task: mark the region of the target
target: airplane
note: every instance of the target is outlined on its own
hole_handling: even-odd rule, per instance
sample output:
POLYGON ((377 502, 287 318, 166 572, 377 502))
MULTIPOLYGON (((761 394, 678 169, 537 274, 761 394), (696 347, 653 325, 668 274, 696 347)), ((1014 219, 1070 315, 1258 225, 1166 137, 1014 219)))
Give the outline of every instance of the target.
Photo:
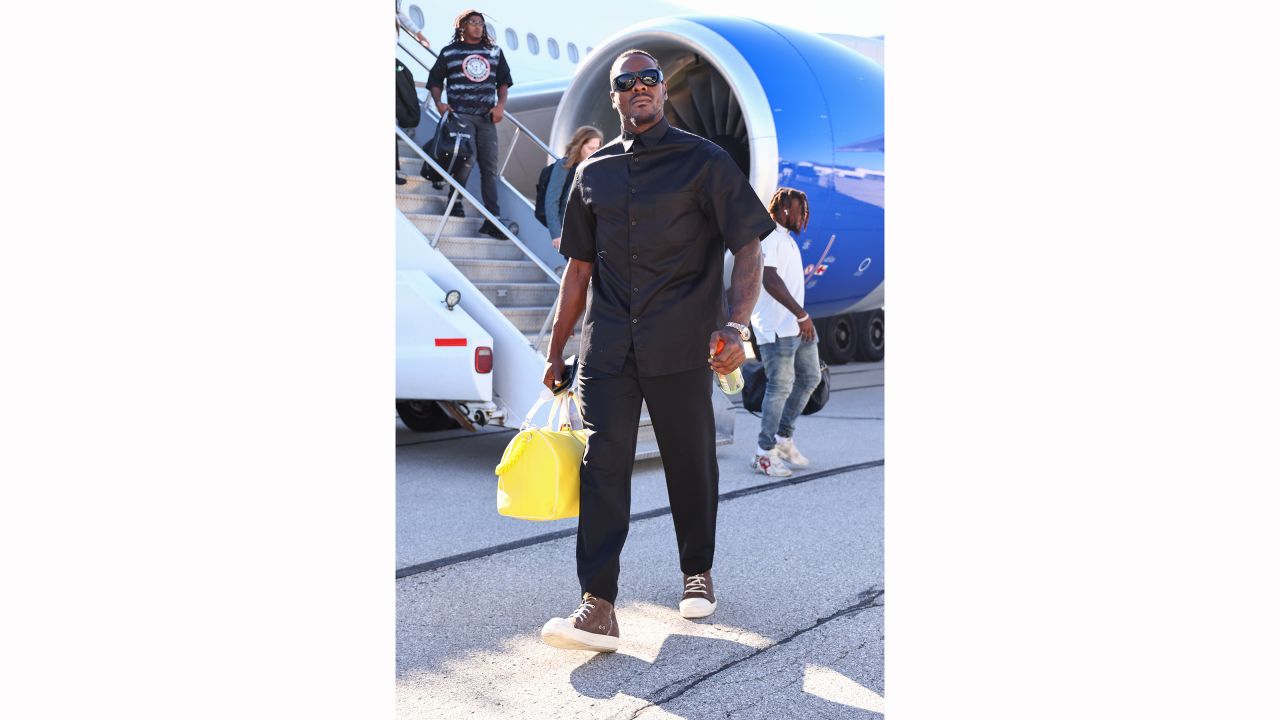
MULTIPOLYGON (((619 52, 636 46, 656 55, 665 72, 669 96, 665 115, 672 124, 718 143, 736 160, 764 202, 782 185, 805 191, 812 211, 808 228, 796 236, 806 270, 806 309, 817 323, 822 355, 831 363, 882 359, 884 347, 884 117, 883 40, 840 34, 823 35, 788 26, 739 17, 689 14, 688 8, 660 1, 611 7, 607 12, 584 13, 582 6, 555 0, 534 5, 500 2, 476 9, 486 14, 489 34, 504 51, 515 81, 508 93, 506 111, 552 149, 562 151, 576 127, 591 124, 602 130, 607 142, 618 134, 618 118, 607 93, 608 68, 619 52)), ((537 174, 550 159, 537 144, 524 141, 510 151, 504 176, 511 186, 530 199, 537 174)), ((434 3, 406 0, 401 8, 421 26, 436 51, 451 42, 455 12, 434 3)), ((401 33, 397 56, 408 65, 414 59, 432 61, 406 31, 401 33)), ((548 264, 559 258, 546 240, 525 239, 548 264)), ((427 73, 419 61, 414 66, 420 85, 427 73)), ((537 225, 529 216, 520 225, 537 225)))

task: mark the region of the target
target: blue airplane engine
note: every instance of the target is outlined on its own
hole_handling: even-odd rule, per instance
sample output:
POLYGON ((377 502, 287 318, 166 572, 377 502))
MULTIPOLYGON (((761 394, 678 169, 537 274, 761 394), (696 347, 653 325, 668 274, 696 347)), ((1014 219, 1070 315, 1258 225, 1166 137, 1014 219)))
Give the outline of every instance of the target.
POLYGON ((658 58, 667 80, 666 116, 672 124, 718 142, 737 162, 765 202, 780 185, 805 191, 812 211, 808 228, 796 236, 806 268, 806 308, 820 323, 824 355, 839 363, 856 356, 877 361, 883 354, 884 230, 884 87, 882 66, 833 40, 808 32, 741 18, 683 16, 653 20, 630 28, 597 45, 579 69, 563 96, 551 130, 551 146, 562 148, 576 127, 593 124, 611 138, 617 133, 618 117, 608 98, 608 68, 619 52, 640 47, 658 58))

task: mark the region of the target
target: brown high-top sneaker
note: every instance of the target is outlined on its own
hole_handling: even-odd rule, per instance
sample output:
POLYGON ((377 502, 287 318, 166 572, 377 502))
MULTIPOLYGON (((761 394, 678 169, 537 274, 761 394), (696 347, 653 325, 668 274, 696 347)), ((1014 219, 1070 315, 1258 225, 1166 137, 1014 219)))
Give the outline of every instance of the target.
POLYGON ((553 618, 544 625, 541 631, 542 641, 557 648, 586 650, 598 652, 615 652, 619 647, 619 629, 613 604, 588 593, 584 593, 582 602, 576 611, 566 618, 553 618))
POLYGON ((685 575, 684 593, 679 604, 680 613, 683 618, 699 618, 708 616, 713 613, 716 608, 716 600, 709 571, 695 575, 685 575))

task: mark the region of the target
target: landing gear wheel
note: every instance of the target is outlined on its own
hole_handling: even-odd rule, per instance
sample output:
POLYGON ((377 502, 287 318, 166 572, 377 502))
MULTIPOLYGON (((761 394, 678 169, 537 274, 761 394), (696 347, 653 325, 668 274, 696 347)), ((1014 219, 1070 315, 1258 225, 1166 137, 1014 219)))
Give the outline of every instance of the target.
POLYGON ((434 401, 407 400, 396 402, 396 408, 401 420, 412 432, 430 432, 458 428, 459 424, 452 418, 434 401))
POLYGON ((856 326, 852 315, 845 314, 827 318, 822 321, 822 327, 818 330, 820 338, 819 346, 820 356, 830 364, 845 364, 853 359, 857 350, 856 326))
POLYGON ((858 335, 856 356, 858 360, 874 362, 883 360, 885 343, 884 334, 884 310, 877 310, 859 314, 856 322, 858 335))

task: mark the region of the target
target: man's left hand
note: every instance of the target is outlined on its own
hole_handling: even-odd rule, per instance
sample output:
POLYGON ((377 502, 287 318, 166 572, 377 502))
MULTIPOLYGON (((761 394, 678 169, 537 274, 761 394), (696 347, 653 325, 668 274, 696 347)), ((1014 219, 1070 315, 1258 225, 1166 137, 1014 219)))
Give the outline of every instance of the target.
POLYGON ((491 112, 491 116, 493 124, 497 124, 501 122, 504 116, 504 107, 500 103, 499 105, 495 105, 491 112))
POLYGON ((712 370, 722 375, 727 374, 740 367, 745 361, 746 357, 740 334, 734 330, 725 328, 714 332, 710 335, 709 346, 709 353, 712 357, 709 364, 712 370), (714 354, 720 339, 725 340, 723 349, 718 355, 714 354))
POLYGON ((423 47, 430 50, 430 44, 428 40, 423 32, 419 32, 416 37, 416 38, 423 47))

